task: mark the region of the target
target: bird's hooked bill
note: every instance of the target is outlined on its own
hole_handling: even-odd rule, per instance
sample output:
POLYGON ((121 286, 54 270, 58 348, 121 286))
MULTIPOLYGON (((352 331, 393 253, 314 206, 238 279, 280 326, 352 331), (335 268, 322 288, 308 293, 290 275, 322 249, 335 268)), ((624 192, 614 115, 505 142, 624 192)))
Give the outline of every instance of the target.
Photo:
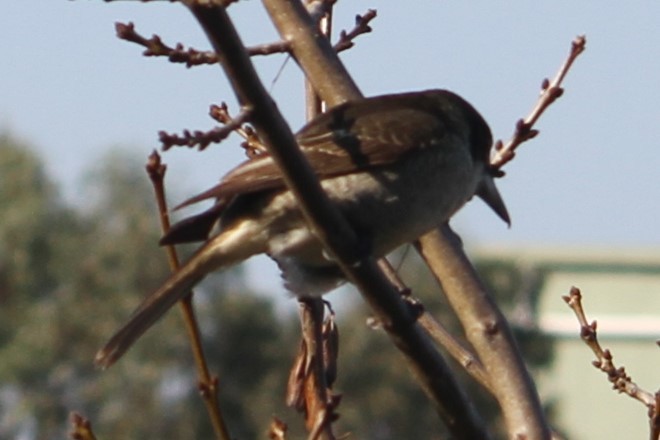
POLYGON ((489 173, 487 173, 477 187, 476 194, 478 196, 509 226, 511 225, 510 217, 504 202, 495 184, 493 176, 489 173))

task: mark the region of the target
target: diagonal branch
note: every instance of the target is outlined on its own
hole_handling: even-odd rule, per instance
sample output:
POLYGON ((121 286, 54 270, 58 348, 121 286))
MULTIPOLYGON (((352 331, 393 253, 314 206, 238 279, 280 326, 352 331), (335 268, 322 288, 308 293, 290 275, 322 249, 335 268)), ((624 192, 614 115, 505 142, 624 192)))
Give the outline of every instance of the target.
POLYGON ((612 385, 614 390, 627 395, 639 401, 645 405, 648 411, 650 432, 649 436, 650 440, 658 440, 660 436, 660 391, 654 394, 647 391, 634 382, 623 367, 616 367, 613 360, 613 356, 609 349, 604 349, 598 340, 596 320, 589 324, 582 303, 582 295, 580 289, 572 286, 569 295, 561 297, 573 311, 580 325, 580 337, 596 356, 596 360, 592 362, 595 367, 607 375, 608 380, 612 385))
POLYGON ((244 138, 244 142, 240 146, 245 149, 247 157, 252 158, 266 152, 266 150, 252 127, 242 122, 244 122, 241 118, 242 112, 236 117, 232 117, 229 113, 228 107, 226 103, 222 101, 221 105, 210 105, 209 114, 212 118, 226 126, 232 126, 237 134, 244 138))
MULTIPOLYGON (((201 336, 199 327, 192 303, 192 291, 180 303, 185 325, 190 341, 198 376, 198 384, 200 392, 210 418, 216 437, 223 440, 230 440, 230 435, 220 408, 218 393, 218 378, 210 372, 201 340, 201 336)), ((170 227, 170 223, 165 194, 164 179, 167 166, 161 163, 161 158, 155 150, 149 157, 146 167, 147 172, 152 183, 159 212, 162 231, 166 234, 170 227)), ((167 246, 166 250, 171 270, 176 271, 180 265, 177 251, 174 246, 167 246)))
POLYGON ((582 295, 580 289, 572 287, 568 296, 561 297, 573 311, 580 325, 580 337, 592 351, 596 357, 593 365, 606 374, 614 389, 631 397, 643 403, 648 409, 655 410, 656 400, 656 396, 637 385, 627 373, 623 367, 616 367, 613 360, 613 356, 609 349, 604 349, 598 340, 597 333, 597 326, 596 321, 589 323, 586 317, 582 303, 582 295))
POLYGON ((196 147, 201 151, 208 147, 212 143, 219 143, 225 139, 233 132, 239 130, 242 126, 250 117, 250 108, 244 108, 236 117, 229 121, 222 127, 216 127, 208 131, 194 130, 196 131, 184 130, 182 135, 168 133, 164 131, 159 131, 159 138, 164 152, 174 146, 185 146, 191 148, 196 147))
POLYGON ((342 31, 341 30, 338 41, 333 47, 336 52, 340 52, 352 48, 355 44, 353 41, 359 36, 366 33, 370 33, 373 29, 368 24, 377 16, 377 11, 373 9, 369 9, 364 15, 356 15, 355 20, 355 26, 349 31, 342 31))
POLYGON ((465 254, 461 244, 447 224, 421 237, 417 245, 418 250, 442 286, 444 292, 460 320, 469 341, 474 348, 489 378, 490 389, 500 404, 510 438, 549 439, 551 435, 533 382, 526 368, 507 322, 485 287, 481 282, 474 268, 465 254))
POLYGON ((513 135, 510 141, 505 145, 501 141, 497 141, 495 145, 496 154, 491 159, 491 164, 494 168, 499 169, 514 158, 516 149, 524 142, 533 138, 538 134, 538 130, 533 128, 535 124, 548 107, 557 99, 562 96, 564 90, 561 85, 566 75, 576 59, 586 49, 586 37, 583 35, 575 38, 571 44, 571 49, 567 58, 552 81, 545 79, 542 81, 541 93, 534 108, 526 118, 518 121, 513 135))
POLYGON ((128 24, 117 22, 115 25, 116 33, 118 38, 140 45, 146 48, 142 55, 149 57, 156 56, 167 57, 172 63, 184 63, 188 67, 200 65, 216 64, 218 61, 217 56, 214 52, 206 51, 201 51, 191 48, 185 49, 181 43, 178 43, 173 47, 166 45, 158 35, 154 35, 150 38, 146 38, 137 32, 133 23, 129 22, 128 24))

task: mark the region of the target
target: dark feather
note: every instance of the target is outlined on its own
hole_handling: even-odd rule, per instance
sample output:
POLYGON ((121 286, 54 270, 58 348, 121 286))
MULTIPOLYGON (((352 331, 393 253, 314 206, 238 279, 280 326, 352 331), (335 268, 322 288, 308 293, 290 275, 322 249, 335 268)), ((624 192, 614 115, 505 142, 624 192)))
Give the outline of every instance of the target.
POLYGON ((199 214, 188 217, 174 224, 158 243, 161 245, 170 245, 203 241, 207 239, 209 234, 222 212, 226 206, 226 199, 221 199, 209 209, 199 214))

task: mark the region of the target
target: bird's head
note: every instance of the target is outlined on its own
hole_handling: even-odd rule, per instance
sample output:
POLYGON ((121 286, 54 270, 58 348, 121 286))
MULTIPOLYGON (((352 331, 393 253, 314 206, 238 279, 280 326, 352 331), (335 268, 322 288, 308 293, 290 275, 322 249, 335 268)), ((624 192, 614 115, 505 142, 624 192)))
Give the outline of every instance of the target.
POLYGON ((486 121, 472 105, 458 95, 445 90, 434 90, 425 92, 440 112, 449 116, 452 125, 464 133, 469 133, 468 137, 471 155, 475 167, 480 174, 479 181, 476 188, 475 194, 483 200, 503 221, 510 225, 510 217, 504 202, 496 187, 494 179, 500 176, 497 170, 490 165, 490 159, 493 140, 490 129, 486 121))

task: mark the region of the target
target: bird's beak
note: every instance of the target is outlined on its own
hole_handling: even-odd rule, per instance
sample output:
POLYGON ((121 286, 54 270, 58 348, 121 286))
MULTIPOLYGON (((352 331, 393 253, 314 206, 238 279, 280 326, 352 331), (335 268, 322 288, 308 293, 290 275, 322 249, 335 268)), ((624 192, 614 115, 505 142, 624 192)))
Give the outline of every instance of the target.
POLYGON ((510 218, 506 207, 496 187, 492 173, 486 171, 476 190, 475 194, 481 198, 498 216, 510 226, 511 224, 510 218))

